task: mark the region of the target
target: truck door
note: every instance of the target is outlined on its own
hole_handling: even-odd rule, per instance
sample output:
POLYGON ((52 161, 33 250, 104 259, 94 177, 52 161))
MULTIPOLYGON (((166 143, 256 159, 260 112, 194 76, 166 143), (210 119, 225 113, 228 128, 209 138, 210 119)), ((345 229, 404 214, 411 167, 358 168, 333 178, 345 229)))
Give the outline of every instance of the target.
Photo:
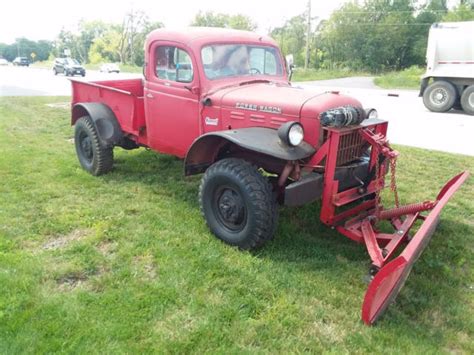
POLYGON ((147 66, 147 79, 145 85, 145 105, 147 125, 148 144, 152 148, 165 153, 183 157, 194 140, 200 135, 199 122, 199 80, 194 59, 189 51, 175 42, 156 42, 151 45, 150 56, 147 66))

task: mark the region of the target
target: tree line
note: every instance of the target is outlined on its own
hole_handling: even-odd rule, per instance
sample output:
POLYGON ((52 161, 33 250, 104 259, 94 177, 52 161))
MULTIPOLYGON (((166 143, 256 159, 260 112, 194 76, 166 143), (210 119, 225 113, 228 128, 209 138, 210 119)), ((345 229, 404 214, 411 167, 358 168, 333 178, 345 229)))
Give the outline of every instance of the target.
MULTIPOLYGON (((328 20, 321 20, 315 16, 310 18, 313 25, 309 34, 307 28, 308 13, 305 12, 286 21, 282 26, 270 30, 268 34, 278 42, 284 54, 293 54, 296 66, 303 66, 306 53, 306 44, 309 39, 309 67, 315 69, 337 69, 344 68, 374 72, 402 69, 414 65, 424 65, 428 33, 430 26, 436 22, 448 22, 474 20, 474 6, 471 0, 463 0, 454 8, 448 9, 447 0, 416 1, 412 0, 368 0, 348 2, 333 13, 328 20)), ((10 61, 19 56, 25 56, 35 60, 41 61, 63 56, 67 53, 85 63, 117 62, 134 65, 142 66, 144 61, 143 47, 146 36, 152 30, 163 27, 163 23, 151 21, 143 11, 135 10, 127 13, 121 23, 106 23, 102 21, 80 21, 77 32, 62 29, 54 41, 32 41, 25 38, 19 38, 12 44, 0 43, 0 56, 10 61)), ((191 26, 222 27, 254 31, 257 27, 256 23, 249 17, 241 14, 233 15, 210 12, 199 12, 191 22, 191 26)))
MULTIPOLYGON (((316 69, 335 69, 346 68, 351 70, 377 72, 391 70, 398 70, 415 65, 424 65, 429 30, 432 24, 438 22, 452 22, 474 20, 474 5, 468 1, 463 1, 452 9, 448 9, 447 0, 434 0, 421 2, 410 0, 367 0, 362 3, 356 1, 347 3, 337 10, 326 20, 312 19, 316 25, 309 35, 310 44, 309 67, 316 69)), ((278 41, 284 53, 293 53, 297 66, 303 66, 305 57, 305 45, 307 40, 306 25, 308 14, 304 13, 289 20, 281 27, 271 30, 271 36, 278 41)))

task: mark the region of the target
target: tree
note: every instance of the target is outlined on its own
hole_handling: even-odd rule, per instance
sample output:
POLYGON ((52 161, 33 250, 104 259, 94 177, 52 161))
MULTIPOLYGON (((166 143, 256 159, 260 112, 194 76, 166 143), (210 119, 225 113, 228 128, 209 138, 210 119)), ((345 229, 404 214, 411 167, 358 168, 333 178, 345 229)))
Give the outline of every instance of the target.
POLYGON ((144 13, 130 12, 124 18, 121 25, 115 24, 106 24, 106 29, 100 37, 94 39, 89 51, 88 56, 92 63, 99 63, 104 61, 125 63, 142 66, 144 62, 144 45, 147 35, 153 30, 164 26, 161 22, 151 22, 144 13))
POLYGON ((190 26, 212 27, 229 28, 252 31, 254 31, 257 27, 256 23, 253 22, 250 17, 241 14, 233 15, 221 14, 223 13, 206 12, 204 13, 200 11, 195 17, 190 26))
POLYGON ((10 61, 12 61, 15 57, 20 56, 28 57, 31 60, 38 61, 47 60, 52 50, 52 42, 44 40, 36 41, 32 41, 26 38, 17 38, 13 44, 7 45, 9 44, 0 43, 0 56, 10 61), (34 59, 32 54, 34 53, 34 59))
POLYGON ((474 4, 469 4, 467 2, 463 3, 462 3, 444 16, 442 20, 444 21, 442 22, 448 22, 469 21, 474 20, 474 10, 473 8, 474 4))
POLYGON ((357 70, 367 70, 373 72, 388 70, 397 70, 408 67, 414 64, 423 64, 429 27, 434 22, 439 21, 447 10, 445 0, 434 0, 419 8, 415 8, 416 1, 408 0, 387 1, 375 0, 367 0, 361 5, 357 2, 347 3, 340 9, 334 12, 331 16, 323 25, 321 31, 317 35, 317 41, 323 62, 320 66, 327 67, 346 67, 357 70))
POLYGON ((295 63, 298 67, 304 65, 304 51, 306 40, 305 36, 306 26, 306 14, 301 14, 303 15, 296 16, 287 21, 283 26, 273 29, 270 34, 279 44, 284 55, 293 54, 295 63))

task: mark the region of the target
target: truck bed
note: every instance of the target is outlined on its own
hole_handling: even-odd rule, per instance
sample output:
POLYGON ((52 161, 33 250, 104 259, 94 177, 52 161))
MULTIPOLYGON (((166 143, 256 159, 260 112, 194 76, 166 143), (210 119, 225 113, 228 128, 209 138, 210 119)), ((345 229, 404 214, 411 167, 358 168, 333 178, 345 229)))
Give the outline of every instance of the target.
POLYGON ((72 87, 72 104, 88 102, 98 102, 106 104, 114 113, 117 118, 124 133, 135 136, 137 141, 143 144, 147 144, 144 132, 146 127, 144 109, 144 102, 143 98, 144 92, 142 79, 136 79, 113 80, 103 81, 95 81, 89 82, 78 79, 71 79, 72 87))

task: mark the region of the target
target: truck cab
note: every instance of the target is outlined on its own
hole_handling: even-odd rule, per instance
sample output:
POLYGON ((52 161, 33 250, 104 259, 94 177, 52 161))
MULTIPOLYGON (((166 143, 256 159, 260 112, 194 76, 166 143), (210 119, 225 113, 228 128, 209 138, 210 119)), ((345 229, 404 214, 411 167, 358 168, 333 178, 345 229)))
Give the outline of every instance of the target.
POLYGON ((388 122, 378 119, 374 109, 363 108, 357 99, 334 92, 309 91, 291 85, 284 59, 275 41, 268 37, 249 32, 224 29, 194 28, 181 31, 161 29, 151 32, 146 40, 144 78, 89 82, 72 78, 72 123, 75 127, 75 144, 77 156, 82 167, 94 176, 112 171, 114 147, 133 149, 141 147, 184 158, 184 175, 203 174, 198 194, 201 211, 210 230, 216 237, 228 244, 246 250, 257 249, 273 239, 277 226, 278 205, 297 206, 321 200, 320 221, 352 240, 366 245, 371 261, 370 276, 373 280, 364 300, 362 319, 368 324, 373 324, 398 292, 418 255, 422 252, 435 228, 442 207, 467 178, 468 173, 462 173, 450 180, 435 201, 399 206, 395 180, 395 169, 398 153, 390 147, 387 137, 388 122), (389 165, 396 205, 393 209, 383 209, 380 194, 389 165), (386 219, 393 228, 393 233, 382 233, 376 224, 386 219), (408 232, 417 220, 425 221, 413 238, 408 232), (392 258, 403 243, 409 245, 398 257, 392 258), (420 212, 429 212, 427 217, 420 212))

